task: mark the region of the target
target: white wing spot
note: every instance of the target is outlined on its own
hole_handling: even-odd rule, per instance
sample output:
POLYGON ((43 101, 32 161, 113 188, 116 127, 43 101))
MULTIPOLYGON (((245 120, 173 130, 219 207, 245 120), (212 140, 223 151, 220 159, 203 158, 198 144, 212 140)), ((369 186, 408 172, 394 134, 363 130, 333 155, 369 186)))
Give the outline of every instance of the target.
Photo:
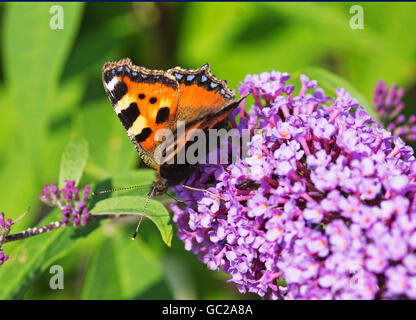
POLYGON ((114 88, 118 81, 118 77, 116 76, 114 77, 107 83, 106 82, 106 87, 110 92, 114 90, 114 88))

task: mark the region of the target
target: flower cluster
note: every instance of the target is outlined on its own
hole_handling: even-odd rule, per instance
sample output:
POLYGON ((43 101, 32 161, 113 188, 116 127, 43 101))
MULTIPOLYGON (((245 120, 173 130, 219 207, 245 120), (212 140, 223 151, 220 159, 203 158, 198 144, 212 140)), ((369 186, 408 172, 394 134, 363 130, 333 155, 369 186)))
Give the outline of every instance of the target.
POLYGON ((406 122, 406 118, 401 112, 404 107, 404 103, 401 101, 404 94, 404 88, 399 88, 394 84, 389 91, 387 84, 380 80, 374 89, 373 102, 377 109, 379 115, 384 126, 395 135, 399 136, 406 142, 411 142, 416 141, 416 116, 414 115, 410 116, 406 122))
POLYGON ((5 215, 2 211, 0 214, 0 228, 4 229, 8 232, 9 231, 12 224, 12 220, 9 218, 10 219, 5 219, 5 215))
POLYGON ((85 186, 82 197, 82 199, 79 194, 79 190, 75 186, 75 181, 65 181, 65 187, 59 191, 55 183, 50 184, 52 185, 44 185, 43 194, 39 197, 41 201, 50 206, 57 206, 61 209, 63 216, 62 221, 66 223, 72 223, 76 225, 82 224, 86 224, 90 216, 87 205, 90 189, 88 185, 85 186))
POLYGON ((3 265, 8 259, 8 255, 3 253, 2 249, 1 251, 0 249, 0 265, 3 265))
POLYGON ((2 211, 0 214, 0 265, 3 265, 8 259, 8 255, 4 254, 2 248, 2 244, 5 238, 8 234, 10 230, 12 224, 12 220, 10 219, 5 219, 5 215, 2 211))
POLYGON ((353 299, 416 298, 416 204, 413 200, 416 192, 416 162, 411 148, 400 139, 384 129, 341 87, 332 99, 317 87, 317 82, 303 75, 299 78, 302 86, 295 96, 295 86, 286 83, 291 75, 274 71, 257 75, 248 75, 239 88, 241 96, 248 94, 255 100, 247 114, 242 109, 239 129, 250 129, 249 156, 227 165, 200 166, 184 184, 193 187, 193 190, 177 186, 174 192, 188 204, 184 210, 174 203, 172 207, 179 238, 209 269, 227 272, 242 294, 248 291, 270 299, 353 299), (209 192, 201 192, 196 189, 204 189, 209 192))

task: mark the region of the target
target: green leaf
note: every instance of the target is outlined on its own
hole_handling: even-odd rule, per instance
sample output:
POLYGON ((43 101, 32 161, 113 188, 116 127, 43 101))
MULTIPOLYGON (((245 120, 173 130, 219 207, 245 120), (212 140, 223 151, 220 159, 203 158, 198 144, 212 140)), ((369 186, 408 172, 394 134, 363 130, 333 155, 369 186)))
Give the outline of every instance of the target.
POLYGON ((343 88, 350 93, 352 97, 357 99, 359 103, 374 119, 379 120, 378 114, 375 109, 372 103, 371 103, 365 98, 363 94, 355 88, 346 80, 328 71, 321 69, 313 67, 303 68, 301 73, 307 75, 310 79, 314 79, 318 81, 318 86, 324 90, 327 95, 336 96, 336 88, 343 88))
MULTIPOLYGON (((83 5, 82 3, 59 3, 63 11, 64 29, 54 29, 50 28, 50 21, 54 15, 50 10, 55 3, 7 3, 2 28, 3 33, 4 65, 5 80, 8 84, 19 121, 19 129, 16 133, 22 146, 21 152, 27 155, 42 154, 40 150, 47 136, 47 123, 52 109, 55 107, 55 95, 60 76, 80 23, 83 5)), ((37 165, 42 163, 40 157, 33 157, 31 162, 37 165)))
POLYGON ((160 264, 150 249, 139 239, 133 241, 124 234, 118 232, 113 234, 111 239, 108 237, 96 251, 93 256, 92 260, 89 264, 81 295, 81 299, 137 299, 144 292, 156 283, 160 281, 162 277, 162 272, 160 264))
POLYGON ((161 234, 163 241, 170 247, 173 233, 172 224, 169 213, 165 207, 159 201, 150 200, 146 209, 143 213, 143 211, 147 198, 138 196, 122 196, 106 199, 98 202, 91 211, 92 214, 134 214, 143 215, 151 220, 158 228, 161 234))
POLYGON ((59 188, 64 188, 64 180, 75 180, 77 186, 80 180, 88 158, 88 145, 86 139, 76 138, 72 138, 69 142, 66 148, 63 153, 61 160, 60 172, 59 181, 59 188))
MULTIPOLYGON (((68 227, 56 230, 19 241, 18 243, 9 254, 10 258, 5 264, 1 266, 0 275, 0 299, 16 299, 21 298, 24 292, 50 264, 59 258, 64 256, 80 239, 94 229, 98 224, 92 223, 82 228, 78 229, 68 227)), ((42 221, 40 225, 44 225, 51 221, 52 218, 59 214, 59 210, 55 209, 47 218, 42 221)), ((6 253, 8 244, 4 244, 6 253)))

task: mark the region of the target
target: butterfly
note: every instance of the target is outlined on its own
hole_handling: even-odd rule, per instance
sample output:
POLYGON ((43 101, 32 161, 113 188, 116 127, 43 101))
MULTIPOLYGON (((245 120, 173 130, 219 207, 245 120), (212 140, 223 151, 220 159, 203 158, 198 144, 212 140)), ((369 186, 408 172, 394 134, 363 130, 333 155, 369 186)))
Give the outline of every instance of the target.
POLYGON ((195 129, 208 130, 221 124, 239 104, 242 99, 236 101, 234 93, 229 89, 226 81, 215 78, 212 74, 208 63, 197 69, 192 70, 175 67, 168 70, 154 70, 134 65, 130 59, 126 58, 116 62, 106 62, 103 68, 102 79, 105 90, 112 105, 118 117, 144 163, 156 170, 156 178, 152 185, 151 195, 160 195, 166 193, 170 186, 176 185, 188 177, 196 166, 188 163, 168 163, 168 161, 161 163, 155 160, 155 150, 162 143, 155 138, 156 132, 161 129, 170 129, 176 138, 170 147, 172 156, 177 156, 179 151, 189 144, 178 144, 178 134, 185 135, 195 129), (184 123, 184 133, 179 133, 178 123, 184 123))

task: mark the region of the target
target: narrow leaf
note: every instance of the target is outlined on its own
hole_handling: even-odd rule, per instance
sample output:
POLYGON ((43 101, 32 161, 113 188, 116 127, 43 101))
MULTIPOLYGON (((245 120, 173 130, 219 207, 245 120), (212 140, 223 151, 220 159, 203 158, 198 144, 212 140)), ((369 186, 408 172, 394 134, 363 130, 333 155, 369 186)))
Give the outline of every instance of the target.
POLYGON ((118 281, 117 262, 115 256, 116 250, 109 239, 103 242, 98 248, 95 248, 91 261, 88 265, 88 268, 81 295, 81 299, 120 299, 122 295, 122 290, 118 281))
POLYGON ((69 142, 63 153, 61 160, 60 172, 59 183, 59 188, 64 188, 64 180, 75 180, 77 186, 81 177, 88 158, 88 145, 86 139, 76 138, 72 138, 69 142))
POLYGON ((89 265, 81 295, 81 299, 136 299, 143 293, 156 283, 160 281, 162 277, 162 272, 160 264, 149 248, 141 240, 132 241, 123 234, 119 233, 103 241, 102 245, 97 249, 89 265))

